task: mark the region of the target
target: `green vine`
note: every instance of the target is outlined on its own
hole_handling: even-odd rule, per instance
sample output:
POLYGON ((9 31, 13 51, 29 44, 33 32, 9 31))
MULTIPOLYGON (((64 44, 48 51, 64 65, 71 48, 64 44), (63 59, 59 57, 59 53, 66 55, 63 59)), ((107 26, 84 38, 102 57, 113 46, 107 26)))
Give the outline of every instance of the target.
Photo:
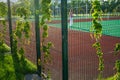
POLYGON ((6 21, 5 20, 0 20, 1 27, 2 26, 0 29, 0 44, 3 44, 5 40, 6 30, 8 28, 6 27, 6 21), (3 28, 2 27, 3 27, 3 28))
POLYGON ((7 50, 7 45, 5 43, 5 39, 7 26, 6 25, 6 21, 5 17, 7 16, 7 7, 6 3, 2 2, 0 2, 0 53, 7 52, 10 50, 8 48, 7 50))
POLYGON ((3 17, 7 16, 7 7, 6 3, 2 2, 0 2, 0 17, 3 17))
POLYGON ((0 45, 4 45, 3 44, 5 40, 4 41, 6 32, 7 27, 6 26, 6 22, 5 18, 7 15, 7 6, 4 2, 0 2, 0 26, 2 26, 0 29, 0 45))
POLYGON ((101 20, 101 15, 102 11, 100 5, 100 1, 96 0, 94 0, 92 3, 92 7, 91 11, 93 20, 92 19, 92 23, 91 32, 94 33, 90 35, 97 41, 93 44, 93 46, 96 50, 97 55, 99 59, 99 66, 98 71, 99 69, 100 73, 98 77, 99 80, 103 79, 102 78, 102 73, 104 69, 104 63, 103 54, 100 43, 100 39, 102 35, 102 26, 100 22, 102 19, 101 20))
MULTIPOLYGON (((48 36, 48 28, 49 28, 46 22, 46 21, 50 21, 51 15, 51 9, 50 8, 51 4, 51 0, 41 0, 41 12, 42 16, 40 22, 40 27, 42 30, 42 39, 41 46, 41 50, 43 53, 43 60, 44 58, 42 65, 42 70, 44 74, 46 70, 48 72, 47 75, 46 79, 49 79, 50 78, 50 74, 49 69, 44 66, 47 65, 51 62, 50 49, 52 45, 52 43, 51 42, 47 42, 45 41, 48 36)), ((45 76, 44 77, 45 79, 45 76)))
POLYGON ((116 56, 117 54, 118 56, 118 54, 120 51, 120 43, 116 43, 114 50, 116 56))
POLYGON ((30 34, 31 36, 30 28, 30 24, 27 20, 27 18, 28 18, 30 14, 30 10, 26 7, 21 7, 17 8, 16 12, 19 17, 20 17, 16 22, 16 28, 13 33, 13 45, 14 53, 17 53, 15 54, 19 53, 21 57, 20 56, 21 60, 20 58, 21 61, 25 61, 24 51, 25 53, 24 49, 24 47, 25 49, 24 44, 29 44, 30 42, 30 34), (21 43, 21 47, 18 47, 18 45, 20 45, 21 43))
MULTIPOLYGON (((120 59, 119 59, 117 60, 116 60, 115 64, 115 68, 117 72, 116 71, 116 75, 114 77, 115 80, 120 80, 120 59)), ((120 43, 116 43, 114 50, 116 56, 117 54, 118 56, 118 54, 120 51, 120 43)))

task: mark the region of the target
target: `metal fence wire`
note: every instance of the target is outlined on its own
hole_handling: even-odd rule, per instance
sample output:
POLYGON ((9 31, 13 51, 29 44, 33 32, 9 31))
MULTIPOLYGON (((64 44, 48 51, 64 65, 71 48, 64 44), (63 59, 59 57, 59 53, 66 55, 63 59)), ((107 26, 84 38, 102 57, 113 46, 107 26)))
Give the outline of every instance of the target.
MULTIPOLYGON (((53 43, 54 47, 51 48, 50 52, 52 57, 52 61, 50 65, 48 66, 50 70, 51 76, 51 80, 96 80, 98 76, 98 58, 95 50, 92 46, 92 45, 95 41, 90 37, 90 28, 92 25, 92 17, 90 12, 92 5, 92 4, 91 0, 52 0, 51 4, 52 16, 51 21, 47 23, 49 26, 48 34, 49 34, 47 41, 51 41, 53 43)), ((102 37, 100 41, 102 49, 102 50, 104 54, 103 59, 104 57, 104 62, 105 68, 103 73, 103 77, 106 78, 110 77, 114 75, 116 71, 113 69, 115 64, 114 64, 116 60, 120 57, 120 55, 117 57, 114 56, 113 50, 115 46, 115 44, 120 42, 120 9, 119 11, 120 5, 120 1, 118 0, 112 0, 108 4, 108 0, 102 0, 100 1, 101 5, 101 9, 103 10, 102 15, 102 19, 101 23, 103 28, 102 31, 102 37)), ((41 67, 42 66, 38 65, 38 61, 37 61, 39 57, 43 57, 40 49, 41 39, 42 30, 40 29, 39 28, 39 21, 41 17, 41 14, 34 13, 30 16, 29 23, 30 21, 32 35, 30 37, 30 42, 32 42, 28 45, 25 45, 25 54, 26 58, 27 58, 37 66, 39 73, 41 73, 41 67)), ((12 5, 18 2, 13 2, 9 0, 7 0, 8 9, 8 13, 7 32, 5 39, 6 39, 6 43, 12 48, 12 39, 13 39, 11 35, 16 26, 14 12, 11 12, 11 7, 12 5)), ((40 5, 39 4, 39 0, 34 0, 34 8, 30 9, 34 11, 39 10, 40 5)), ((0 27, 2 27, 1 24, 0 27)))

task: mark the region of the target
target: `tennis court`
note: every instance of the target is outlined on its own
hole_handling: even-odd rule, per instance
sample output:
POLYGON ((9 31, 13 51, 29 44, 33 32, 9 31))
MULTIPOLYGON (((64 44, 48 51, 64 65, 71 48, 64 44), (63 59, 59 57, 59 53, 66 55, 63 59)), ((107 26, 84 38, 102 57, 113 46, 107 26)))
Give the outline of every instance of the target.
MULTIPOLYGON (((116 17, 113 16, 108 18, 108 16, 105 16, 101 22, 103 29, 102 31, 103 35, 107 35, 111 36, 120 37, 120 30, 119 32, 120 28, 120 16, 114 16, 116 17)), ((86 32, 90 32, 90 28, 92 25, 92 20, 91 16, 87 17, 88 16, 81 16, 79 17, 73 17, 74 21, 73 25, 70 27, 69 24, 69 19, 68 22, 68 28, 71 30, 81 31, 86 32)), ((52 19, 51 23, 49 25, 51 26, 60 28, 61 27, 60 18, 56 18, 52 19)))
MULTIPOLYGON (((72 80, 96 80, 96 79, 98 75, 97 66, 98 68, 98 61, 97 56, 95 50, 92 46, 92 45, 94 42, 94 41, 90 36, 90 28, 92 24, 92 18, 87 16, 77 16, 73 17, 74 22, 72 26, 70 28, 69 24, 70 26, 69 16, 68 19, 68 53, 69 61, 68 59, 69 71, 69 79, 72 80)), ((113 72, 114 63, 117 58, 115 57, 113 53, 114 45, 120 41, 120 30, 119 32, 120 26, 120 16, 104 16, 102 19, 101 23, 103 27, 103 35, 100 41, 101 43, 104 55, 105 63, 105 69, 103 74, 105 78, 106 78, 113 75, 115 72, 114 70, 113 72)), ((51 41, 53 41, 54 47, 51 51, 52 55, 53 57, 54 55, 53 61, 54 65, 51 66, 51 69, 52 75, 54 75, 53 79, 55 80, 59 80, 58 79, 61 80, 61 78, 60 76, 62 76, 61 72, 62 68, 62 61, 61 63, 62 57, 62 52, 61 46, 62 48, 61 37, 62 39, 61 32, 61 18, 56 17, 52 19, 52 20, 49 24, 50 28, 49 29, 49 38, 47 38, 51 41), (53 68, 54 66, 54 69, 52 69, 53 68), (56 62, 56 66, 55 64, 56 62)))

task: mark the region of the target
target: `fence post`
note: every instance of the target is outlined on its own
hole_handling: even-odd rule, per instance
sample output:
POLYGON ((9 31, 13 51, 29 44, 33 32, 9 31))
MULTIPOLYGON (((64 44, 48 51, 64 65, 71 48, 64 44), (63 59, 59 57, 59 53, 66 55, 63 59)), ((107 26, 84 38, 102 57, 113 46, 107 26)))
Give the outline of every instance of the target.
POLYGON ((68 30, 67 25, 68 27, 67 20, 67 0, 61 0, 61 14, 62 18, 61 16, 62 20, 62 80, 68 80, 68 30))
POLYGON ((13 39, 12 28, 11 15, 11 11, 10 0, 7 0, 8 6, 8 17, 9 27, 9 31, 10 41, 11 53, 13 53, 13 39))
POLYGON ((38 73, 41 77, 41 65, 40 65, 38 60, 41 60, 41 56, 40 47, 40 34, 39 21, 39 0, 35 0, 34 4, 35 2, 34 6, 35 4, 35 26, 36 40, 36 46, 37 60, 37 67, 38 73))

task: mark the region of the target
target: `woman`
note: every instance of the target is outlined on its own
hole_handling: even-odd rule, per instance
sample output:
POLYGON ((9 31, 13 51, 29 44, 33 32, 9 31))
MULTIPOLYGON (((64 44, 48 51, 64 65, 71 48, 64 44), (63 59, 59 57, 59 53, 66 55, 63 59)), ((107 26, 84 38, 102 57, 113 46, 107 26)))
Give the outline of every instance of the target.
POLYGON ((73 11, 70 9, 69 15, 70 19, 70 28, 73 24, 73 11))

